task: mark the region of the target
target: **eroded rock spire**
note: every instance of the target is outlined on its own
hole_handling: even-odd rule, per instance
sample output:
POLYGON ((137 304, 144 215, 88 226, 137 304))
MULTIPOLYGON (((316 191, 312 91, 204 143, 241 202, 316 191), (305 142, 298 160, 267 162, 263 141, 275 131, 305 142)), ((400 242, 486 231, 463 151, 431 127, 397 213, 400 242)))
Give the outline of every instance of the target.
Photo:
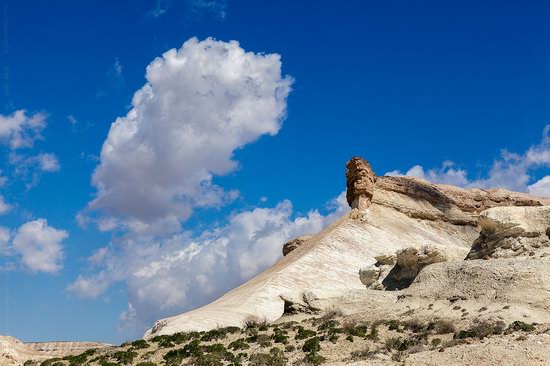
POLYGON ((376 176, 368 162, 360 157, 354 157, 346 165, 347 192, 346 197, 348 203, 352 209, 356 208, 361 210, 367 208, 370 204, 372 200, 376 176))

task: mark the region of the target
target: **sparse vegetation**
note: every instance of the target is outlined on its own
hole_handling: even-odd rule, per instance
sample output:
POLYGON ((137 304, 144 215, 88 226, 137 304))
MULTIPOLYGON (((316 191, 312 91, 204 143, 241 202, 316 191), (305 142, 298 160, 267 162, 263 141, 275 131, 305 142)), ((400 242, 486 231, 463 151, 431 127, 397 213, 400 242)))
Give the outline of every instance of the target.
MULTIPOLYGON (((186 365, 205 366, 234 366, 245 365, 274 366, 291 364, 320 365, 327 361, 338 347, 351 347, 348 360, 353 361, 366 360, 383 351, 394 361, 403 362, 410 354, 426 350, 442 350, 465 342, 501 334, 522 333, 514 339, 519 341, 527 339, 524 333, 535 331, 536 325, 517 320, 511 323, 507 328, 502 320, 477 320, 468 327, 457 330, 452 321, 447 319, 435 319, 426 323, 416 318, 404 320, 388 319, 369 323, 350 318, 334 319, 342 316, 340 311, 332 309, 321 316, 302 320, 299 324, 295 321, 269 325, 263 321, 251 321, 243 328, 234 327, 218 328, 204 332, 179 333, 167 336, 158 336, 151 339, 127 342, 117 348, 89 350, 77 355, 55 358, 42 362, 40 366, 182 366, 186 365)), ((24 366, 37 366, 40 364, 28 362, 24 366)))

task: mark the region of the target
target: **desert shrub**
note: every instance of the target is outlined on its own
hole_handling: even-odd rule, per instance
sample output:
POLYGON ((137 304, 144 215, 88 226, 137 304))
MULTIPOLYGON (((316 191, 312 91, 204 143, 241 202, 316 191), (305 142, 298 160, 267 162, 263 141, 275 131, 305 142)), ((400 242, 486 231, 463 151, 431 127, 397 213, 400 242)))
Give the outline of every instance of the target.
POLYGON ((527 340, 527 337, 525 335, 521 335, 517 337, 516 340, 517 341, 523 341, 527 340))
POLYGON ((256 316, 252 315, 250 315, 245 318, 244 323, 244 328, 248 330, 248 329, 252 329, 267 330, 267 320, 264 318, 260 318, 256 316))
POLYGON ((322 356, 317 353, 312 352, 307 354, 306 355, 303 360, 306 363, 310 365, 319 365, 323 364, 326 360, 326 358, 322 356))
POLYGON ((298 325, 297 330, 298 328, 296 336, 295 334, 295 339, 298 340, 304 339, 312 337, 316 335, 316 332, 312 330, 306 329, 303 327, 298 325))
POLYGON ((439 319, 433 322, 434 326, 434 329, 437 334, 448 334, 453 333, 457 330, 452 322, 448 320, 439 319))
POLYGON ((238 339, 232 342, 227 347, 236 351, 239 350, 249 349, 251 347, 250 346, 243 337, 238 339))
POLYGON ((480 320, 474 324, 470 327, 469 331, 473 333, 476 338, 482 339, 488 336, 495 334, 500 334, 504 331, 505 327, 505 323, 499 320, 498 321, 480 320))
POLYGON ((289 329, 293 327, 293 326, 297 324, 297 322, 295 321, 287 321, 289 322, 284 322, 279 324, 279 327, 283 329, 289 329))
POLYGON ((334 319, 334 318, 343 316, 343 312, 342 310, 338 308, 333 306, 328 308, 324 311, 323 315, 316 320, 316 323, 320 324, 324 324, 334 319))
POLYGON ((146 362, 141 362, 135 365, 138 366, 157 366, 154 362, 148 361, 146 362))
POLYGON ((371 329, 370 331, 365 337, 365 338, 373 341, 377 341, 379 332, 378 331, 378 324, 380 323, 374 323, 371 325, 371 329))
POLYGON ((271 347, 272 343, 271 342, 271 338, 266 334, 259 334, 256 338, 256 343, 258 343, 261 347, 265 348, 266 347, 271 347))
POLYGON ((135 341, 130 344, 133 349, 144 349, 149 347, 149 345, 147 341, 143 339, 141 339, 135 341))
POLYGON ((208 331, 201 337, 201 341, 207 342, 209 341, 223 339, 226 337, 226 332, 224 329, 220 328, 221 329, 213 329, 209 331, 208 331))
POLYGON ((425 330, 426 330, 427 326, 419 320, 417 319, 413 319, 402 322, 402 323, 405 329, 407 329, 413 332, 414 333, 419 333, 425 330))
POLYGON ((392 330, 396 331, 398 330, 400 325, 399 321, 395 320, 388 320, 390 321, 385 321, 385 323, 388 327, 388 330, 392 330))
POLYGON ((179 350, 172 350, 166 353, 163 357, 166 366, 179 366, 186 357, 182 349, 177 349, 179 350))
POLYGON ((69 361, 69 366, 80 366, 85 364, 90 356, 91 356, 97 351, 94 349, 89 349, 84 352, 77 355, 68 355, 64 357, 63 356, 63 360, 69 361))
POLYGON ((339 337, 335 334, 331 334, 328 339, 331 343, 335 344, 337 341, 339 337))
POLYGON ((275 343, 279 343, 286 344, 288 343, 288 338, 289 338, 287 334, 288 332, 284 330, 277 328, 275 328, 272 337, 275 343))
POLYGON ((443 341, 439 338, 433 338, 431 341, 432 348, 433 346, 434 348, 439 346, 442 342, 443 341))
POLYGON ((347 335, 345 339, 351 342, 354 342, 354 336, 352 335, 347 335))
POLYGON ((58 357, 50 359, 44 361, 39 365, 41 366, 52 366, 56 363, 62 360, 61 358, 56 358, 58 357))
POLYGON ((259 353, 251 355, 249 359, 250 366, 282 366, 286 365, 286 359, 283 352, 277 348, 272 348, 268 354, 264 353, 259 353))
POLYGON ((351 355, 351 359, 355 361, 364 359, 369 358, 371 354, 368 346, 367 345, 364 349, 351 352, 350 357, 351 355))
POLYGON ((321 347, 320 345, 320 341, 319 337, 315 337, 308 339, 304 344, 301 351, 308 352, 317 352, 319 351, 321 347))
POLYGON ((112 356, 119 364, 128 365, 128 364, 132 364, 134 359, 137 355, 137 353, 129 350, 130 351, 121 351, 115 352, 112 356))
POLYGON ((363 324, 358 324, 357 321, 353 320, 348 320, 342 324, 342 328, 343 332, 349 335, 361 337, 362 337, 366 336, 367 326, 363 324))
POLYGON ((285 352, 294 352, 296 348, 295 347, 294 345, 287 345, 285 348, 285 352))
POLYGON ((319 323, 318 327, 318 331, 326 330, 327 329, 331 329, 337 327, 340 323, 340 322, 334 319, 330 319, 319 323))
POLYGON ((201 337, 201 333, 197 332, 188 332, 186 333, 181 332, 170 335, 165 335, 157 336, 153 337, 150 341, 158 344, 159 347, 164 348, 170 348, 175 346, 173 345, 177 345, 190 341, 188 340, 197 339, 201 337))
POLYGON ((38 362, 33 360, 28 360, 24 362, 23 366, 37 366, 38 364, 38 362))
POLYGON ((478 312, 482 312, 488 310, 488 308, 484 306, 482 307, 478 310, 478 312))
POLYGON ((534 325, 525 323, 521 321, 515 321, 509 325, 507 329, 507 332, 512 332, 519 331, 530 332, 535 330, 535 326, 534 325))

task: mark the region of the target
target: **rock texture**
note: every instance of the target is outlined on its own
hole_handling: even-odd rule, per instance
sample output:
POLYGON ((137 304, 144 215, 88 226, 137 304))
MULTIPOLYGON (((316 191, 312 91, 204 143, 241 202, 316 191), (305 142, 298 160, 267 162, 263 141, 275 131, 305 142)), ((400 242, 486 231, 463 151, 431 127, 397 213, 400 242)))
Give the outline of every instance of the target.
POLYGON ((283 255, 284 256, 285 256, 294 250, 302 245, 313 236, 311 235, 303 235, 288 242, 284 244, 282 249, 283 255))
POLYGON ((354 157, 346 164, 347 192, 347 196, 346 194, 347 201, 351 208, 365 209, 370 205, 374 191, 374 185, 376 180, 376 176, 369 163, 365 160, 359 157, 354 157))
POLYGON ((479 220, 481 231, 479 238, 474 242, 473 246, 466 259, 507 258, 521 256, 550 256, 550 207, 499 207, 489 209, 481 213, 479 220))
MULTIPOLYGON (((525 194, 499 190, 463 189, 446 185, 436 185, 418 178, 406 177, 376 177, 369 163, 360 158, 353 158, 347 165, 347 200, 353 210, 325 229, 294 248, 292 252, 266 271, 208 305, 183 314, 160 320, 144 335, 148 338, 156 335, 191 330, 206 330, 222 326, 241 326, 245 318, 254 315, 271 322, 282 316, 289 304, 306 304, 304 293, 308 294, 309 307, 315 308, 330 299, 355 291, 367 291, 358 276, 359 270, 379 263, 380 277, 372 286, 387 276, 384 269, 393 268, 390 254, 411 247, 417 251, 411 265, 416 273, 424 264, 444 253, 449 261, 463 261, 470 251, 473 243, 479 238, 478 217, 482 211, 493 207, 506 206, 541 207, 550 201, 525 194), (422 247, 431 247, 432 252, 426 253, 422 247), (430 253, 440 253, 433 257, 430 253)), ((421 270, 417 279, 434 266, 445 268, 443 263, 435 263, 421 270)), ((375 272, 369 272, 363 280, 369 282, 375 277, 375 272)), ((408 252, 402 252, 401 266, 407 262, 408 252)), ((372 291, 381 297, 386 292, 372 291)), ((399 273, 399 278, 412 278, 399 273)))

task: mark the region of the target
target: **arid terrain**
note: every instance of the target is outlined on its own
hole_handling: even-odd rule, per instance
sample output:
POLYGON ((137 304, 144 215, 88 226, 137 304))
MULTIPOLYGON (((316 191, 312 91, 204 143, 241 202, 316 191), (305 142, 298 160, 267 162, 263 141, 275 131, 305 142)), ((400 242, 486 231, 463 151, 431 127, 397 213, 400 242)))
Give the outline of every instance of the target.
POLYGON ((0 360, 2 365, 41 365, 45 366, 88 365, 108 366, 115 365, 352 365, 550 365, 550 206, 550 200, 505 190, 464 189, 452 186, 433 184, 415 177, 377 177, 367 161, 354 157, 347 165, 347 198, 352 210, 321 232, 298 238, 284 245, 285 257, 266 271, 212 303, 196 310, 157 321, 142 339, 115 346, 97 344, 85 351, 75 346, 46 351, 32 344, 24 344, 8 337, 0 338, 0 360))

